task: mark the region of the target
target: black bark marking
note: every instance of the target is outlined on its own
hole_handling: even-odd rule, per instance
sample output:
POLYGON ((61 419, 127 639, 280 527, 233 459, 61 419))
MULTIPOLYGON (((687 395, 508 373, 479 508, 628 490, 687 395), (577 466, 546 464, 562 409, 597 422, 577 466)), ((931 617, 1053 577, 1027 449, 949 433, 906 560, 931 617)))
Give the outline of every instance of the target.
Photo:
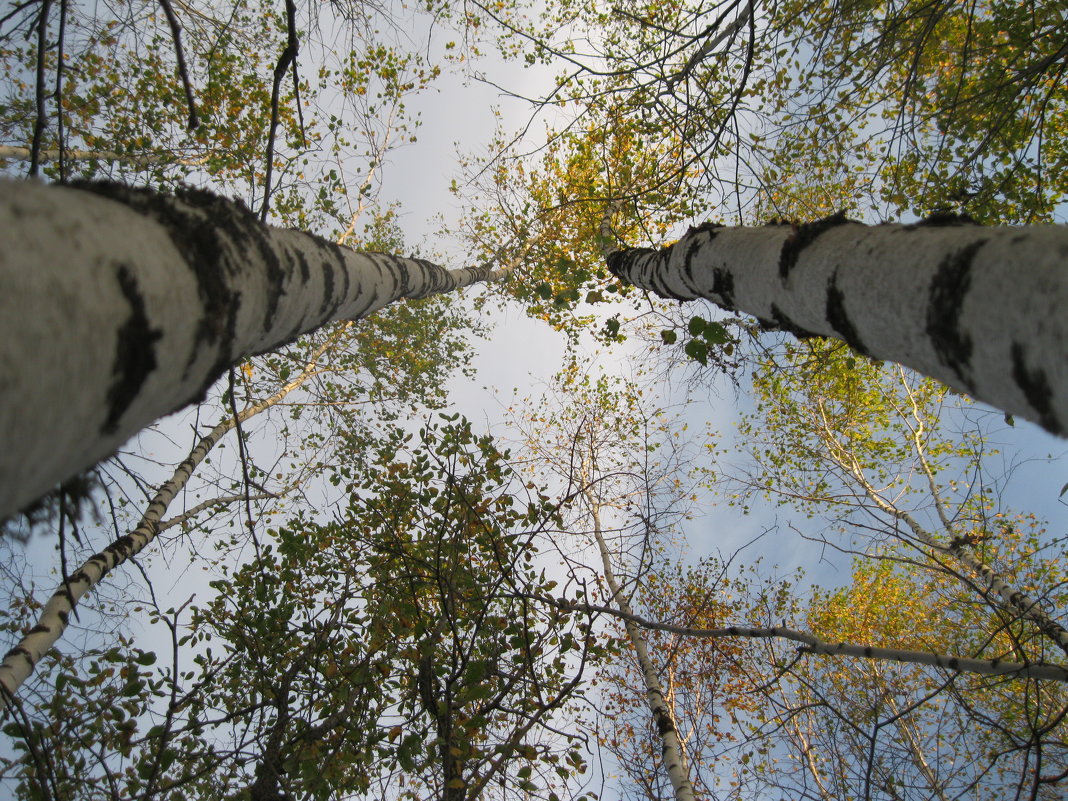
POLYGON ((702 247, 702 243, 696 238, 688 238, 680 272, 680 278, 690 295, 699 295, 696 291, 696 284, 694 276, 694 261, 697 254, 702 247))
POLYGON ((829 279, 827 287, 825 312, 827 321, 854 350, 864 355, 868 355, 869 353, 848 315, 845 305, 845 295, 837 286, 838 269, 836 269, 829 279))
POLYGON ((734 292, 734 281, 733 274, 729 270, 718 268, 713 268, 713 281, 712 292, 720 297, 719 305, 727 311, 735 311, 733 294, 734 292))
POLYGON ((1024 348, 1018 343, 1014 342, 1011 349, 1013 377, 1017 385, 1023 393, 1032 407, 1038 413, 1040 425, 1059 435, 1065 433, 1064 426, 1057 416, 1053 404, 1053 391, 1045 371, 1040 368, 1033 369, 1027 366, 1024 348))
POLYGON ((124 557, 133 551, 134 542, 129 535, 123 535, 116 540, 104 549, 104 554, 117 554, 124 557))
POLYGON ((33 627, 27 632, 27 636, 37 633, 44 633, 52 631, 50 627, 39 623, 33 627))
POLYGON ((791 272, 805 249, 812 244, 825 232, 840 225, 851 222, 846 216, 844 212, 839 212, 831 216, 814 222, 796 226, 783 243, 780 253, 779 266, 780 278, 785 285, 791 272))
POLYGON ((658 706, 654 713, 658 734, 662 737, 667 733, 675 730, 674 724, 670 716, 662 708, 658 706))
MULTIPOLYGON (((225 199, 206 191, 192 188, 179 188, 172 197, 147 189, 130 187, 110 182, 75 182, 72 186, 124 204, 163 226, 197 282, 202 313, 196 327, 196 345, 217 349, 218 355, 206 379, 193 398, 180 399, 175 408, 180 408, 191 399, 203 398, 211 385, 229 366, 237 355, 229 348, 234 339, 240 295, 233 287, 232 260, 227 257, 227 244, 231 244, 239 253, 255 250, 261 253, 268 249, 267 230, 243 204, 225 199)), ((268 274, 274 276, 280 265, 268 263, 268 274)), ((190 355, 189 369, 199 349, 195 347, 190 355)))
POLYGON ((144 299, 133 274, 126 265, 120 265, 117 274, 119 285, 130 310, 126 320, 118 330, 114 363, 112 369, 112 382, 107 394, 108 411, 101 432, 110 435, 115 432, 122 416, 137 397, 146 379, 157 367, 155 344, 162 336, 162 330, 151 327, 147 314, 144 299))
POLYGON ((17 646, 6 653, 4 659, 6 661, 15 656, 23 656, 33 665, 34 661, 30 652, 24 646, 17 646))
POLYGON ((918 222, 904 226, 904 230, 910 231, 926 227, 948 227, 970 225, 977 225, 978 223, 969 215, 965 213, 956 213, 944 210, 933 212, 918 222))
POLYGON ((310 269, 306 257, 302 251, 298 251, 297 258, 298 265, 300 272, 302 284, 307 285, 310 279, 310 269))
POLYGON ((766 330, 773 331, 777 330, 787 332, 792 334, 800 339, 804 339, 816 337, 821 335, 808 330, 796 324, 778 305, 773 303, 771 307, 772 320, 757 318, 758 323, 766 330))
POLYGON ((717 235, 722 226, 715 223, 707 222, 698 226, 689 228, 683 240, 688 242, 682 268, 682 277, 687 288, 692 296, 699 298, 700 294, 697 290, 697 283, 694 272, 694 259, 699 250, 705 245, 711 242, 717 235), (701 237, 706 234, 707 238, 701 237))
POLYGON ((658 250, 647 248, 631 248, 615 251, 607 256, 606 260, 609 271, 619 279, 642 289, 647 289, 665 298, 680 300, 689 300, 693 298, 669 291, 663 280, 671 253, 675 245, 658 250), (636 276, 644 271, 646 275, 642 279, 636 276))
POLYGON ((696 226, 689 226, 686 236, 690 236, 695 234, 704 233, 709 234, 709 241, 714 238, 720 229, 725 228, 721 224, 709 221, 707 221, 696 226))
MULTIPOLYGON (((285 289, 286 271, 271 240, 270 229, 263 225, 249 212, 240 227, 235 226, 233 230, 227 232, 234 236, 246 232, 255 242, 259 250, 259 254, 265 266, 265 271, 268 284, 267 291, 267 305, 262 326, 264 330, 270 330, 281 298, 285 289)), ((233 307, 235 322, 238 303, 234 302, 233 307)), ((230 364, 229 359, 226 368, 230 364)))
POLYGON ((985 243, 985 238, 967 245, 941 262, 931 283, 926 314, 926 331, 936 352, 942 361, 954 371, 967 387, 972 387, 970 361, 973 349, 973 343, 969 335, 960 329, 960 316, 965 298, 969 289, 971 265, 975 255, 985 243))
POLYGON ((213 343, 228 333, 228 313, 232 292, 224 266, 227 262, 220 230, 236 235, 235 243, 238 247, 249 245, 249 228, 258 223, 250 211, 238 202, 232 202, 203 190, 185 188, 177 190, 173 197, 148 190, 107 182, 81 182, 73 184, 76 188, 92 192, 124 204, 164 226, 175 246, 183 256, 198 283, 198 293, 205 310, 198 327, 198 339, 213 343))
POLYGON ((333 252, 340 269, 343 280, 342 292, 335 309, 340 307, 343 302, 347 302, 351 295, 351 277, 350 272, 347 268, 343 252, 339 249, 335 249, 333 252))
POLYGON ((335 300, 335 286, 334 273, 337 266, 329 261, 324 260, 323 269, 323 295, 319 311, 320 316, 325 315, 329 307, 329 304, 335 300))

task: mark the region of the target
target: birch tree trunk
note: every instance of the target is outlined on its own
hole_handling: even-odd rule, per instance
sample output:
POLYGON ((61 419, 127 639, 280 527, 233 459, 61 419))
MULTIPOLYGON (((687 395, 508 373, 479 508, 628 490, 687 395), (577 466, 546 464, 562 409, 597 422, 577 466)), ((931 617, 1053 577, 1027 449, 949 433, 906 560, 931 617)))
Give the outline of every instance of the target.
POLYGON ((648 705, 661 743, 664 766, 672 785, 676 801, 695 801, 695 796, 674 719, 665 699, 656 669, 649 655, 645 637, 633 619, 634 615, 613 571, 610 554, 603 536, 598 504, 587 489, 583 494, 589 506, 593 524, 593 532, 602 562, 605 580, 612 595, 612 601, 623 614, 624 623, 643 677, 648 705))
MULTIPOLYGON (((332 344, 329 340, 315 350, 299 375, 270 396, 246 407, 235 417, 227 416, 198 441, 187 457, 176 468, 171 478, 160 486, 148 504, 136 528, 91 557, 57 587, 39 615, 37 623, 0 661, 0 697, 12 697, 31 674, 39 661, 62 636, 79 601, 101 582, 110 571, 124 564, 143 551, 167 526, 160 521, 173 500, 185 487, 196 469, 225 435, 242 423, 277 404, 316 373, 317 361, 332 344)), ((204 504, 182 517, 202 509, 204 504)), ((220 499, 214 499, 206 505, 218 503, 220 499)), ((235 496, 240 501, 247 496, 235 496)))
POLYGON ((106 457, 143 426, 201 397, 226 368, 246 356, 274 349, 330 321, 359 319, 398 299, 421 297, 504 276, 487 266, 450 271, 425 261, 375 253, 357 253, 306 233, 261 225, 245 207, 200 190, 186 189, 171 196, 102 182, 68 187, 4 181, 0 185, 0 357, 0 427, 5 445, 0 451, 0 518, 10 515, 73 474, 106 457))
POLYGON ((758 228, 726 228, 708 224, 693 229, 674 245, 658 251, 640 248, 609 251, 608 267, 620 279, 668 298, 683 300, 705 298, 727 310, 749 313, 766 325, 799 335, 837 338, 873 358, 898 362, 1010 413, 1035 422, 1057 435, 1068 435, 1068 241, 1068 227, 1056 225, 990 228, 933 218, 918 224, 866 226, 838 216, 807 225, 771 225, 758 228))

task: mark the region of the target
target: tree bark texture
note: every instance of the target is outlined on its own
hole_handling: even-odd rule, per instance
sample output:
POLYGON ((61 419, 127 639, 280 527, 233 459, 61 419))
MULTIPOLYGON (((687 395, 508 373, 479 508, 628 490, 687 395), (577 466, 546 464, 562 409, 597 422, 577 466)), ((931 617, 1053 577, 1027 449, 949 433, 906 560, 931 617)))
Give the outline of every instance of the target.
POLYGON ((224 436, 238 425, 281 401, 314 374, 316 360, 328 347, 324 344, 315 351, 301 373, 270 396, 247 407, 235 417, 226 417, 198 441, 187 457, 176 468, 171 478, 160 486, 146 508, 137 526, 128 534, 120 537, 85 562, 72 574, 64 578, 43 608, 36 624, 0 661, 0 695, 13 696, 31 674, 40 660, 64 633, 80 600, 102 581, 109 572, 142 552, 166 526, 160 521, 173 499, 185 488, 195 470, 224 436))
POLYGON ((608 254, 609 267, 620 279, 670 299, 707 299, 725 309, 750 314, 767 326, 800 335, 838 338, 872 358, 898 362, 1005 411, 1037 423, 1057 435, 1068 435, 1068 240, 1068 226, 981 227, 944 214, 913 225, 861 225, 840 215, 811 224, 729 228, 708 224, 693 229, 674 245, 660 250, 622 249, 608 254))
POLYGON ((353 251, 306 233, 263 226, 244 206, 193 188, 169 195, 102 182, 66 187, 5 181, 0 182, 0 423, 4 440, 0 455, 0 518, 15 512, 73 474, 105 458, 145 425, 200 398, 228 367, 245 357, 274 349, 327 322, 361 318, 398 299, 422 297, 503 276, 487 267, 449 270, 422 260, 353 251))
POLYGON ((675 801, 695 801, 695 795, 689 775, 689 770, 673 716, 665 698, 655 666, 649 654, 646 640, 641 630, 633 621, 634 613, 614 573, 611 562, 611 555, 603 536, 598 505, 588 490, 583 493, 589 505, 594 526, 594 536, 601 557, 605 580, 612 595, 612 600, 619 610, 643 677, 649 709, 660 741, 664 768, 672 785, 675 801))

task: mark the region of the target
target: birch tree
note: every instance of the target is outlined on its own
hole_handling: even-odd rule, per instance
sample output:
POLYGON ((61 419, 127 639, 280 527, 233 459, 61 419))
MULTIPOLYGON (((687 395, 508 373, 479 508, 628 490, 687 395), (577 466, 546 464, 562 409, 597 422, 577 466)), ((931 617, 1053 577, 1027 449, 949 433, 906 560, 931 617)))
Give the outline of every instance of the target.
POLYGON ((78 189, 4 184, 3 216, 10 236, 0 269, 11 277, 12 291, 4 294, 3 318, 12 331, 2 359, 10 376, 2 404, 4 425, 17 432, 2 471, 5 486, 2 507, 8 515, 46 491, 58 478, 92 465, 157 417, 200 397, 222 372, 241 358, 278 347, 330 321, 358 319, 402 297, 417 298, 505 275, 488 265, 451 271, 423 260, 349 251, 312 235, 262 226, 246 209, 207 193, 189 192, 170 197, 106 184, 78 189), (34 352, 17 344, 24 336, 28 342, 49 342, 58 368, 53 376, 38 374, 34 352), (61 388, 73 380, 83 389, 75 398, 66 397, 61 388), (48 235, 49 226, 59 223, 68 231, 62 240, 48 235))
POLYGON ((1068 335, 1060 310, 1068 298, 1065 264, 1068 233, 1064 227, 989 228, 931 219, 926 224, 867 227, 836 216, 813 224, 734 229, 707 224, 689 232, 677 243, 661 250, 634 249, 609 252, 609 269, 622 280, 677 301, 705 298, 730 311, 741 311, 756 317, 765 327, 782 329, 800 337, 832 337, 873 358, 901 363, 985 402, 1062 435, 1068 428, 1068 375, 1062 362, 1068 335))
MULTIPOLYGON (((661 741, 662 764, 672 786, 676 801, 692 801, 696 797, 690 778, 690 769, 678 731, 678 726, 665 697, 665 692, 656 667, 650 657, 648 644, 644 632, 630 619, 625 619, 626 633, 641 673, 652 721, 661 741)), ((612 567, 612 556, 604 537, 601 521, 601 505, 588 488, 593 480, 593 460, 584 460, 582 483, 587 487, 582 494, 590 514, 594 539, 601 558, 601 566, 612 604, 627 616, 634 614, 612 567)))
MULTIPOLYGON (((559 407, 531 413, 523 425, 533 429, 527 439, 534 456, 531 467, 535 474, 564 483, 566 495, 579 501, 567 516, 569 523, 561 538, 576 540, 583 551, 557 543, 570 567, 569 580, 581 588, 595 575, 606 608, 617 610, 624 616, 625 635, 619 638, 622 657, 636 666, 636 695, 642 696, 642 729, 650 731, 660 757, 647 766, 654 784, 663 776, 677 801, 697 798, 690 776, 688 760, 661 676, 664 656, 652 653, 646 632, 632 622, 633 612, 629 599, 643 583, 649 553, 659 547, 660 527, 679 514, 680 484, 672 469, 681 469, 682 457, 675 450, 660 412, 647 409, 640 388, 631 382, 584 374, 577 362, 558 374, 553 388, 559 407), (589 552, 589 562, 581 564, 581 552, 589 552), (636 564, 628 564, 630 553, 638 554, 636 564)), ((604 725, 611 731, 615 724, 607 720, 604 725)))
MULTIPOLYGON (((1066 341, 1058 310, 1064 303, 1063 233, 1057 228, 998 232, 937 225, 871 229, 827 223, 746 231, 716 231, 707 225, 688 235, 675 249, 655 254, 643 249, 611 252, 609 268, 624 281, 679 299, 704 297, 800 335, 838 336, 876 357, 900 361, 1057 433, 1064 428, 1066 381, 1058 356, 1066 341)), ((122 357, 124 365, 142 364, 113 387, 86 393, 97 406, 94 414, 64 413, 62 427, 31 417, 24 429, 73 431, 65 442, 40 440, 41 450, 24 452, 37 473, 11 483, 13 495, 0 507, 10 512, 36 497, 56 480, 106 455, 121 440, 148 421, 196 396, 224 364, 244 354, 269 348, 297 332, 328 320, 328 315, 301 314, 284 322, 288 330, 234 341, 237 349, 210 358, 184 385, 152 388, 153 402, 118 429, 141 379, 155 359, 156 347, 140 347, 122 357), (115 428, 95 441, 83 432, 115 428), (80 449, 66 456, 80 438, 80 449)), ((120 224, 141 252, 169 253, 169 249, 142 239, 134 222, 97 219, 92 200, 84 213, 65 202, 43 201, 7 214, 8 226, 14 226, 13 212, 63 223, 64 215, 92 217, 95 229, 120 224)), ((129 267, 109 299, 84 303, 111 319, 131 303, 140 340, 155 343, 171 323, 142 323, 128 296, 139 296, 146 277, 129 273, 129 267)), ((625 199, 647 194, 665 168, 662 158, 642 168, 643 180, 615 180, 615 191, 599 198, 610 209, 625 199)), ((34 259, 66 261, 66 252, 37 251, 36 241, 12 242, 9 269, 23 274, 34 259)), ((641 127, 665 159, 692 134, 651 124, 641 127)), ((86 372, 99 377, 114 373, 119 336, 113 336, 96 361, 85 359, 86 372)), ((340 308, 352 298, 326 297, 325 283, 304 290, 318 294, 317 302, 345 315, 374 305, 358 301, 353 309, 340 308)), ((41 391, 33 395, 19 385, 12 397, 28 399, 27 408, 46 409, 56 390, 38 381, 41 391)), ((18 356, 29 351, 14 344, 6 359, 17 376, 28 372, 18 356)), ((215 312, 204 315, 203 331, 230 327, 215 312)), ((752 13, 740 8, 731 37, 752 23, 752 13)), ((74 336, 81 342, 101 327, 89 319, 74 336)), ((612 115, 633 114, 635 105, 607 106, 612 115)), ((185 318, 198 313, 193 306, 172 305, 185 318)), ((108 259, 127 261, 131 256, 118 246, 108 259)), ((187 245, 200 239, 183 231, 176 235, 187 245)), ((27 296, 13 303, 24 309, 38 301, 27 296)), ((28 321, 5 313, 24 332, 28 321)), ((269 312, 274 302, 266 295, 258 301, 269 312)), ((55 240, 44 229, 33 236, 55 240)), ((280 253, 267 248, 267 263, 280 253)), ((83 252, 95 253, 88 244, 78 243, 83 252)), ((25 197, 48 197, 27 189, 25 197)), ((166 271, 177 272, 168 255, 166 271)), ((253 272, 263 274, 271 268, 259 265, 253 272)), ((246 304, 253 293, 242 287, 246 304)), ((210 303, 228 304, 221 295, 210 303)), ((691 63, 705 65, 704 55, 691 63)))
MULTIPOLYGON (((765 492, 817 522, 797 525, 808 536, 858 555, 848 587, 814 592, 805 625, 824 641, 841 639, 992 660, 1013 659, 1018 664, 1063 663, 1059 618, 1064 605, 1060 547, 1030 515, 1014 515, 1000 500, 1002 481, 985 462, 994 455, 983 434, 985 414, 966 409, 964 418, 949 392, 935 382, 855 356, 837 344, 787 346, 785 359, 769 358, 755 377, 759 401, 757 418, 743 424, 742 431, 754 468, 745 475, 729 469, 724 455, 719 468, 737 503, 748 504, 754 492, 765 492)), ((858 792, 872 797, 919 798, 1028 792, 1056 796, 1063 701, 1061 685, 1025 678, 1025 673, 992 683, 978 674, 934 671, 890 663, 864 664, 846 672, 829 660, 792 660, 781 654, 782 680, 761 685, 771 690, 759 708, 758 741, 764 742, 766 758, 752 780, 812 798, 835 798, 858 792)))
MULTIPOLYGON (((566 235, 584 223, 588 242, 600 240, 610 271, 627 284, 675 300, 707 299, 729 312, 742 312, 765 328, 842 339, 859 351, 911 367, 1057 434, 1065 431, 1064 331, 1064 228, 979 229, 947 212, 965 210, 990 223, 1048 220, 1064 187, 1037 152, 1058 160, 1065 147, 1060 20, 999 7, 920 7, 911 3, 844 10, 819 2, 775 6, 762 14, 738 2, 591 12, 566 2, 551 14, 577 26, 583 36, 539 41, 540 52, 563 58, 571 66, 554 91, 579 107, 578 119, 554 137, 556 149, 536 168, 551 188, 547 193, 531 178, 527 201, 566 235), (865 227, 829 214, 847 209, 866 216, 885 190, 887 214, 915 213, 917 225, 865 227), (700 222, 665 249, 635 248, 635 226, 645 238, 672 241, 662 228, 700 222), (772 217, 791 223, 739 230, 727 225, 772 217), (631 138, 631 152, 622 155, 612 139, 631 138), (883 178, 868 174, 888 164, 883 178), (607 217, 599 233, 591 221, 607 217)), ((598 274, 583 247, 573 247, 544 285, 543 299, 570 309, 609 298, 584 278, 598 274)), ((691 339, 696 360, 708 361, 710 349, 691 339)), ((681 339, 669 331, 666 345, 681 339)))

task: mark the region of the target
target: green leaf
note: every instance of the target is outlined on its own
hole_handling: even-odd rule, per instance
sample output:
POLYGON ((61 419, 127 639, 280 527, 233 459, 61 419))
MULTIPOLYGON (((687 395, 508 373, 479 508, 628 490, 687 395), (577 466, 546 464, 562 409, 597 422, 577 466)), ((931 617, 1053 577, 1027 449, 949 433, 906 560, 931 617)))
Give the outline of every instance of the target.
POLYGON ((708 361, 708 345, 704 342, 700 340, 690 340, 685 347, 685 353, 692 359, 707 367, 708 361))
POLYGON ((707 322, 702 331, 702 337, 711 345, 722 344, 728 342, 730 338, 725 328, 718 323, 712 322, 707 322))
POLYGON ((690 319, 688 326, 689 334, 693 337, 699 336, 704 329, 707 323, 703 318, 696 316, 690 319))
POLYGON ((665 329, 659 332, 664 344, 671 345, 677 343, 677 333, 672 329, 665 329))
POLYGON ((536 293, 541 299, 548 300, 552 298, 553 294, 551 286, 547 283, 541 283, 535 290, 536 293))

